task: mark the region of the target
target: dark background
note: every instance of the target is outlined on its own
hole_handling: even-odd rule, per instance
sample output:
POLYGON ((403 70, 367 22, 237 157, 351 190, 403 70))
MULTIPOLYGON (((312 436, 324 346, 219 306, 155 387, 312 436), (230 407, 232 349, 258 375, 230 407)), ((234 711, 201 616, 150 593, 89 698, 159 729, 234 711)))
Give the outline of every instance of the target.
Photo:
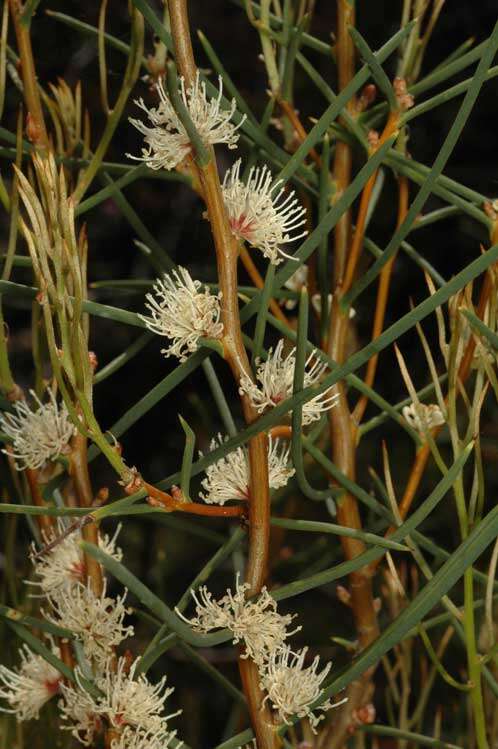
MULTIPOLYGON (((136 465, 150 481, 156 481, 179 469, 183 447, 176 415, 179 410, 196 431, 198 448, 206 450, 212 436, 222 429, 201 369, 143 418, 121 439, 128 463, 136 465)), ((226 526, 197 521, 198 535, 183 532, 180 520, 167 518, 167 527, 149 521, 127 522, 122 538, 126 563, 172 605, 216 547, 208 533, 226 533, 226 526)), ((201 202, 186 186, 156 180, 142 180, 125 189, 125 195, 153 234, 176 262, 189 267, 194 277, 214 281, 213 250, 201 202)), ((259 40, 241 9, 226 1, 190 2, 192 27, 205 33, 253 111, 261 116, 267 100, 264 65, 259 61, 259 40)), ((61 76, 71 85, 82 80, 84 105, 90 110, 94 145, 103 123, 99 100, 96 42, 45 16, 42 2, 32 29, 40 81, 45 84, 61 76)), ((244 725, 217 688, 175 649, 156 665, 157 676, 165 670, 177 690, 171 702, 184 708, 184 715, 176 721, 180 736, 193 747, 208 747, 219 741, 223 732, 232 733, 244 725)), ((497 82, 487 82, 444 173, 491 197, 497 190, 496 148, 497 82)), ((90 248, 89 280, 153 278, 153 272, 132 243, 136 236, 111 199, 87 214, 90 248)), ((161 340, 155 340, 119 374, 96 386, 95 401, 100 424, 106 429, 176 365, 160 356, 161 340)), ((447 279, 478 255, 480 241, 487 241, 480 227, 466 218, 454 218, 417 233, 412 243, 447 279)), ((422 76, 472 35, 478 43, 488 36, 496 20, 496 2, 448 1, 428 49, 422 76)), ((340 663, 344 656, 331 647, 330 634, 353 638, 349 611, 335 599, 334 585, 291 601, 292 610, 298 610, 305 631, 294 642, 308 643, 340 663)), ((272 571, 276 582, 287 582, 301 569, 309 573, 340 559, 339 543, 333 538, 301 541, 289 533, 272 571)), ((432 163, 461 101, 460 97, 416 120, 409 147, 417 161, 432 163)), ((388 423, 361 444, 359 482, 370 489, 368 466, 380 467, 379 437, 387 440, 401 487, 411 459, 411 446, 388 423)), ((358 28, 375 50, 398 29, 401 2, 358 3, 358 28)), ((6 307, 16 379, 26 388, 32 386, 28 313, 17 306, 6 307)), ((422 277, 407 257, 401 255, 395 266, 388 322, 407 312, 410 296, 419 301, 427 294, 422 277)), ((93 319, 91 344, 102 366, 128 347, 138 332, 116 323, 93 319)), ((369 235, 383 247, 394 226, 396 201, 392 178, 388 175, 384 196, 369 229, 369 235)), ((326 105, 304 74, 297 69, 295 103, 306 128, 310 117, 319 117, 326 105)), ((126 163, 125 152, 139 153, 140 136, 124 119, 114 138, 106 160, 126 163)), ((393 377, 394 359, 387 353, 383 355, 375 384, 392 403, 406 396, 402 383, 393 377)), ((318 0, 311 33, 327 41, 335 26, 335 3, 318 0)), ((363 295, 357 307, 357 344, 359 348, 368 341, 374 300, 374 290, 363 295)), ((418 386, 424 384, 425 363, 415 338, 407 334, 400 343, 418 386)), ((99 3, 53 2, 48 6, 96 26, 99 3)), ((91 292, 96 300, 142 312, 142 293, 91 292)), ((128 39, 126 4, 110 1, 108 12, 108 30, 119 38, 128 39)), ((123 55, 109 51, 111 102, 117 91, 125 62, 123 55)), ((335 86, 334 63, 306 49, 306 55, 331 85, 335 86)), ((230 647, 208 654, 216 664, 225 660, 224 673, 236 677, 235 653, 230 647)), ((10 85, 3 125, 13 130, 19 93, 10 85)), ((115 481, 104 461, 96 461, 92 470, 96 488, 115 481)), ((228 373, 217 367, 224 389, 240 422, 236 391, 228 373)), ((438 537, 438 522, 445 526, 444 541, 447 546, 457 540, 453 517, 442 516, 431 531, 438 537)), ((155 629, 137 616, 137 650, 141 650, 155 629)), ((327 518, 322 508, 300 502, 295 516, 327 518)), ((219 591, 231 583, 230 568, 217 577, 219 591)), ((222 168, 231 164, 232 152, 219 154, 222 168)), ((13 280, 30 282, 26 273, 16 270, 13 280)), ((137 95, 149 97, 146 83, 137 85, 137 95)), ((484 420, 491 442, 493 413, 484 420)), ((146 52, 152 52, 151 32, 146 30, 146 52)), ((428 470, 421 492, 431 486, 432 474, 428 470)), ((8 178, 9 167, 5 160, 1 165, 3 178, 8 178)), ((201 49, 197 49, 199 65, 207 65, 201 49)), ((394 56, 385 67, 394 76, 394 56)), ((432 197, 425 210, 441 205, 432 197)), ((127 114, 139 116, 131 102, 127 114)), ((450 83, 471 75, 469 69, 450 83)), ((278 140, 280 134, 272 129, 270 134, 278 140)))

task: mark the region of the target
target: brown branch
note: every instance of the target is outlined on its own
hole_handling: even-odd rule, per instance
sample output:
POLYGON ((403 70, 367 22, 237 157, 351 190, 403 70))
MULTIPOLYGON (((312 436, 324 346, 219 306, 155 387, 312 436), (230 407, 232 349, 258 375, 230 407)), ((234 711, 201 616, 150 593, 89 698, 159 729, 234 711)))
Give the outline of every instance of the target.
MULTIPOLYGON (((37 470, 26 468, 25 473, 33 502, 37 507, 46 507, 48 506, 42 495, 39 484, 39 471, 37 470)), ((53 529, 53 521, 51 517, 44 515, 38 516, 38 523, 41 531, 44 536, 50 536, 51 532, 53 529)))
MULTIPOLYGON (((352 283, 360 255, 363 245, 368 211, 373 191, 379 170, 376 170, 368 180, 362 192, 356 225, 350 251, 348 255, 347 263, 344 280, 342 286, 342 293, 346 293, 349 289, 352 283)), ((379 139, 374 148, 370 149, 370 156, 392 135, 397 131, 399 120, 399 111, 393 111, 390 115, 383 131, 379 139)))
POLYGON ((153 506, 159 506, 164 508, 168 512, 178 511, 202 516, 215 517, 236 517, 241 518, 246 512, 245 507, 240 505, 224 507, 225 506, 211 506, 193 502, 185 502, 179 499, 175 499, 172 495, 162 491, 147 482, 143 482, 143 488, 148 492, 150 500, 153 500, 148 502, 153 506))
MULTIPOLYGON (((295 130, 298 140, 302 143, 308 135, 297 113, 292 105, 284 99, 279 99, 278 103, 283 112, 286 116, 295 130)), ((314 147, 309 153, 319 168, 321 168, 321 159, 314 147)))
MULTIPOLYGON (((241 244, 240 249, 240 257, 245 269, 256 288, 263 289, 264 285, 264 281, 252 259, 249 252, 245 246, 241 244)), ((269 307, 274 316, 289 327, 289 323, 285 315, 275 299, 271 298, 269 303, 269 307)))
MULTIPOLYGON (((386 264, 381 271, 377 295, 372 334, 371 340, 373 341, 381 335, 384 323, 391 278, 396 255, 394 255, 386 264)), ((398 201, 397 229, 402 224, 408 211, 409 189, 407 178, 401 176, 398 181, 399 196, 398 201)), ((368 387, 372 387, 375 377, 379 356, 376 354, 368 360, 365 383, 368 387)), ((358 401, 353 412, 353 419, 357 428, 363 417, 368 401, 368 397, 364 395, 358 401)))
POLYGON ((37 81, 29 28, 21 23, 20 18, 23 9, 20 0, 9 0, 9 5, 15 30, 21 67, 25 103, 28 111, 28 135, 33 144, 38 147, 47 148, 49 144, 37 81))
MULTIPOLYGON (((73 439, 69 473, 72 477, 79 506, 89 508, 95 503, 89 475, 87 453, 87 438, 78 432, 73 439)), ((85 565, 86 575, 96 596, 100 596, 103 590, 103 576, 100 564, 91 555, 85 554, 85 565)), ((84 524, 81 529, 81 533, 84 540, 95 545, 99 546, 98 529, 95 522, 84 524)))
MULTIPOLYGON (((364 198, 356 242, 351 242, 351 215, 349 211, 342 216, 335 229, 334 236, 334 272, 335 282, 327 348, 329 356, 340 365, 345 360, 349 315, 341 310, 340 301, 344 292, 343 279, 349 265, 348 277, 352 277, 363 239, 363 230, 367 204, 370 198, 367 191, 364 198)), ((348 405, 344 383, 340 382, 337 386, 339 397, 337 405, 329 411, 330 431, 333 461, 342 473, 354 481, 356 472, 355 431, 348 405)), ((352 612, 358 637, 359 648, 363 649, 375 639, 379 632, 373 594, 371 577, 368 568, 364 567, 350 574, 349 579, 352 612)), ((338 749, 344 745, 348 737, 354 711, 370 701, 373 689, 371 679, 372 671, 368 670, 347 689, 348 702, 333 712, 331 723, 323 730, 319 744, 328 749, 338 749)), ((353 77, 355 69, 354 48, 348 29, 354 25, 354 4, 345 0, 338 0, 337 47, 337 57, 339 88, 343 89, 353 77)), ((335 200, 341 197, 351 180, 351 150, 347 143, 338 142, 334 160, 335 200)), ((355 497, 348 493, 341 496, 337 502, 337 520, 341 525, 360 530, 362 526, 358 505, 355 497)), ((355 538, 342 537, 341 542, 345 559, 350 560, 364 552, 365 546, 363 542, 355 538)), ((355 102, 350 100, 347 108, 354 114, 355 102)))
MULTIPOLYGON (((231 231, 222 195, 220 182, 213 151, 211 151, 211 158, 206 167, 196 167, 203 192, 216 251, 220 289, 222 293, 222 319, 224 327, 224 343, 227 360, 237 384, 243 373, 249 374, 251 370, 242 338, 238 301, 237 274, 238 244, 231 231)), ((250 487, 249 518, 249 546, 246 579, 250 586, 248 597, 260 592, 265 580, 267 570, 270 527, 269 521, 270 507, 267 454, 267 438, 265 434, 260 434, 249 441, 250 487)), ((256 665, 251 659, 239 658, 239 666, 258 745, 265 749, 276 749, 281 743, 274 726, 270 710, 263 706, 263 695, 259 686, 259 676, 256 665)), ((191 42, 186 0, 171 0, 169 4, 171 30, 175 46, 177 65, 188 87, 195 79, 196 69, 191 42)), ((246 422, 251 423, 258 417, 246 396, 241 399, 246 422)))

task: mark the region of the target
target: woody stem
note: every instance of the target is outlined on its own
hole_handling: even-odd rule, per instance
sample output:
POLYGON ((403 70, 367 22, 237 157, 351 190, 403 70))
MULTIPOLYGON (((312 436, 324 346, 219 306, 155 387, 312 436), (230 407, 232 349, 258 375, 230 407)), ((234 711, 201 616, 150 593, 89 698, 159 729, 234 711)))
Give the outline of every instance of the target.
MULTIPOLYGON (((231 231, 222 195, 219 177, 213 151, 207 166, 196 167, 205 200, 216 252, 220 291, 222 295, 222 314, 225 355, 237 384, 243 374, 249 374, 251 370, 243 341, 239 314, 237 272, 238 244, 231 231)), ((265 580, 267 570, 270 528, 269 520, 270 508, 267 455, 267 438, 265 434, 259 434, 249 441, 250 488, 249 517, 249 545, 246 580, 249 584, 248 596, 253 596, 260 592, 265 580)), ((263 697, 259 684, 259 676, 256 665, 251 659, 240 658, 239 663, 243 684, 258 745, 267 749, 276 749, 281 743, 274 729, 271 713, 266 707, 261 710, 263 697)), ((176 62, 187 87, 193 84, 197 71, 192 49, 186 0, 171 0, 169 4, 171 28, 176 54, 176 62)), ((242 399, 242 406, 246 422, 251 423, 257 418, 257 414, 245 395, 242 399)))

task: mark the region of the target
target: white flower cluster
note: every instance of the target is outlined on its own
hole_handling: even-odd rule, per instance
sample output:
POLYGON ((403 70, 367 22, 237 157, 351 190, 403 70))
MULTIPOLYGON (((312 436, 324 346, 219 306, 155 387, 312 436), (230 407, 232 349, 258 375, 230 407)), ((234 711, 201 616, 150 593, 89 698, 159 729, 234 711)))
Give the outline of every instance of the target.
POLYGON ((95 677, 95 686, 100 693, 95 697, 85 690, 80 669, 75 669, 76 685, 61 685, 62 697, 59 703, 65 728, 85 746, 93 746, 96 735, 103 726, 115 732, 117 737, 111 742, 112 749, 166 749, 177 733, 168 729, 167 721, 178 714, 163 715, 165 701, 174 690, 170 688, 165 688, 166 676, 155 685, 151 684, 145 676, 137 673, 139 658, 130 665, 126 657, 115 658, 109 657, 95 677))
POLYGON ((204 337, 219 339, 223 333, 223 326, 221 322, 220 295, 211 295, 207 286, 202 292, 200 281, 194 281, 186 269, 180 267, 169 274, 165 273, 162 279, 157 279, 153 287, 154 292, 146 295, 147 302, 146 306, 151 313, 150 317, 139 315, 150 331, 173 340, 169 348, 160 351, 167 357, 174 354, 182 362, 186 360, 187 355, 197 350, 199 338, 204 337))
POLYGON ((262 167, 251 167, 247 180, 243 182, 240 176, 241 160, 239 159, 225 175, 222 187, 223 196, 233 234, 238 238, 246 241, 252 246, 260 249, 273 265, 278 265, 282 260, 281 256, 294 259, 283 252, 280 245, 296 241, 307 234, 305 230, 297 232, 306 222, 304 217, 306 212, 295 196, 294 190, 286 194, 282 179, 274 181, 271 171, 266 165, 262 167))
MULTIPOLYGON (((0 665, 0 696, 8 705, 0 709, 15 714, 19 721, 37 718, 42 707, 57 693, 60 698, 58 704, 65 729, 70 731, 84 746, 93 746, 104 729, 112 736, 110 749, 166 749, 176 733, 168 730, 168 716, 163 715, 165 701, 174 689, 165 689, 165 677, 156 685, 151 684, 138 670, 138 660, 130 664, 128 657, 117 657, 116 648, 127 638, 133 636, 134 629, 123 622, 128 611, 125 606, 127 590, 120 598, 108 596, 106 580, 101 593, 96 593, 87 579, 85 563, 79 544, 81 535, 78 531, 64 537, 65 525, 59 520, 56 533, 45 536, 46 547, 41 555, 32 550, 36 580, 32 583, 46 600, 47 608, 41 611, 46 620, 71 631, 81 645, 86 664, 75 669, 75 684, 64 683, 60 672, 25 646, 21 652, 21 663, 15 671, 0 665), (95 691, 91 693, 85 688, 84 677, 88 679, 89 671, 93 674, 95 691)), ((101 548, 117 560, 121 559, 121 550, 115 546, 117 533, 112 537, 100 537, 101 548)), ((50 641, 53 654, 60 659, 59 649, 50 641)))
MULTIPOLYGON (((146 147, 142 149, 142 155, 138 157, 127 154, 129 158, 142 161, 152 169, 175 169, 192 151, 190 139, 181 121, 171 103, 161 81, 155 86, 159 97, 159 104, 157 108, 148 108, 142 99, 134 101, 148 116, 151 126, 147 126, 140 120, 130 118, 130 122, 143 134, 146 147)), ((236 126, 231 121, 236 109, 236 101, 232 99, 230 109, 226 110, 221 108, 222 91, 222 80, 219 76, 219 92, 217 98, 208 99, 205 83, 201 81, 198 72, 193 85, 186 90, 184 79, 180 79, 180 95, 198 134, 206 146, 223 143, 231 149, 235 148, 238 140, 238 130, 245 119, 244 115, 236 126)))
MULTIPOLYGON (((239 393, 247 396, 255 409, 260 414, 292 396, 295 365, 295 348, 291 349, 285 356, 283 350, 284 342, 281 338, 274 351, 270 349, 267 360, 263 362, 257 360, 256 384, 248 375, 243 375, 239 384, 239 393)), ((302 424, 307 425, 320 418, 322 412, 328 410, 334 406, 338 397, 333 386, 315 396, 303 405, 302 416, 302 424)), ((318 384, 327 367, 313 351, 306 360, 304 379, 304 388, 318 384)))
POLYGON ((403 407, 402 412, 403 416, 410 426, 423 435, 425 430, 430 430, 445 423, 445 418, 440 407, 436 404, 417 404, 413 403, 408 406, 403 407))
MULTIPOLYGON (((249 485, 250 479, 248 451, 243 447, 239 447, 206 468, 206 477, 201 483, 205 493, 200 495, 206 503, 222 505, 229 499, 245 500, 249 499, 249 485)), ((289 458, 290 448, 283 446, 278 438, 274 441, 270 436, 269 440, 268 459, 269 485, 270 489, 276 489, 286 485, 290 477, 294 475, 295 471, 289 464, 289 458)), ((210 445, 211 451, 221 445, 224 441, 220 433, 217 439, 213 439, 210 445)))
MULTIPOLYGON (((66 527, 60 518, 57 524, 57 531, 44 536, 44 540, 50 551, 38 556, 35 545, 31 549, 31 558, 34 564, 34 572, 38 580, 26 582, 38 588, 41 595, 55 597, 58 591, 67 589, 77 583, 83 584, 86 578, 86 568, 84 555, 77 542, 82 539, 80 533, 73 534, 63 537, 66 527)), ((107 534, 99 536, 99 547, 107 554, 111 556, 117 561, 122 561, 122 550, 115 545, 121 526, 118 527, 114 535, 110 538, 107 534)))
MULTIPOLYGON (((34 654, 26 645, 19 650, 21 662, 16 670, 12 670, 0 664, 0 698, 4 699, 9 706, 0 708, 3 712, 14 713, 20 721, 38 718, 40 710, 53 696, 59 692, 62 678, 59 672, 41 656, 34 654)), ((52 645, 53 654, 59 656, 58 650, 52 645)))
POLYGON ((34 469, 40 468, 48 461, 67 451, 69 441, 75 433, 76 429, 70 418, 64 403, 58 404, 52 390, 48 389, 48 399, 47 403, 42 403, 34 391, 30 389, 30 394, 34 402, 33 410, 25 400, 18 400, 13 405, 14 414, 5 412, 0 415, 0 430, 6 434, 12 442, 12 446, 2 451, 13 456, 17 470, 34 469))
POLYGON ((324 691, 322 685, 331 667, 328 663, 322 671, 318 672, 319 660, 317 655, 309 667, 304 664, 308 648, 294 652, 285 641, 290 636, 299 631, 301 627, 287 631, 295 615, 281 615, 277 610, 276 602, 264 587, 256 599, 246 599, 249 584, 240 584, 238 574, 234 593, 229 589, 224 597, 216 601, 205 586, 191 591, 196 607, 195 616, 189 620, 177 609, 177 614, 183 618, 194 630, 205 633, 215 629, 226 628, 232 632, 234 643, 244 642, 245 648, 244 657, 251 657, 258 667, 261 687, 266 693, 264 701, 270 703, 280 722, 289 723, 292 715, 308 719, 314 732, 319 721, 324 717, 323 713, 334 706, 328 699, 317 708, 312 707, 324 691), (318 710, 322 715, 315 715, 318 710))

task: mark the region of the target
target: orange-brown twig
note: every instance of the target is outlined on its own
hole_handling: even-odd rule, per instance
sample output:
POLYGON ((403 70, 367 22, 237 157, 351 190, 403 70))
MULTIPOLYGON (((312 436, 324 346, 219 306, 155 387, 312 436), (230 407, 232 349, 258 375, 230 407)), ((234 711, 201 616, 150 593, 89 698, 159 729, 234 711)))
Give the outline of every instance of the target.
POLYGON ((150 499, 149 503, 154 506, 159 506, 170 512, 176 511, 203 516, 214 517, 240 517, 244 515, 246 511, 243 505, 231 506, 213 506, 190 502, 184 502, 161 490, 144 481, 143 487, 148 493, 150 499))
MULTIPOLYGON (((369 206, 378 173, 377 169, 369 179, 363 189, 361 197, 357 220, 350 251, 348 257, 344 280, 342 286, 342 293, 346 293, 352 283, 360 255, 363 243, 366 225, 366 220, 369 206)), ((387 123, 375 147, 370 150, 371 154, 375 152, 390 136, 397 132, 400 112, 397 110, 390 113, 387 123)))
MULTIPOLYGON (((382 333, 387 305, 390 284, 395 258, 395 254, 386 264, 381 272, 378 287, 372 334, 372 340, 378 338, 382 333)), ((409 189, 408 182, 405 177, 400 177, 398 184, 399 193, 398 206, 397 227, 399 227, 404 220, 408 211, 409 189)), ((378 361, 378 354, 374 354, 368 361, 365 379, 365 384, 370 387, 373 385, 378 361)), ((363 395, 357 403, 353 412, 353 419, 357 428, 361 421, 368 402, 367 396, 363 395)))
POLYGON ((18 0, 8 0, 15 30, 22 74, 24 97, 28 113, 28 136, 35 146, 43 148, 48 147, 48 138, 37 81, 29 28, 23 25, 20 20, 23 9, 22 3, 18 0))
MULTIPOLYGON (((264 287, 264 281, 252 259, 249 252, 245 246, 241 244, 240 249, 240 257, 245 269, 256 288, 261 289, 264 287)), ((285 315, 275 299, 271 298, 269 304, 269 308, 275 317, 288 326, 289 323, 285 315)))
MULTIPOLYGON (((281 109, 288 119, 294 128, 298 139, 302 143, 308 135, 298 116, 294 108, 290 103, 283 99, 279 99, 278 102, 281 109)), ((309 153, 319 168, 321 167, 321 158, 314 148, 309 151, 309 153)))
MULTIPOLYGON (((334 233, 334 288, 327 348, 329 356, 340 364, 345 360, 349 317, 348 313, 342 310, 340 304, 346 267, 350 267, 349 276, 354 270, 355 260, 350 261, 351 233, 351 212, 347 211, 336 225, 334 233)), ((329 413, 331 443, 334 463, 351 480, 355 480, 356 462, 354 428, 349 409, 344 383, 340 382, 337 386, 339 397, 337 404, 329 413)), ((360 649, 365 648, 376 638, 379 632, 370 573, 368 568, 361 568, 349 576, 351 604, 360 649)), ((347 689, 348 701, 332 715, 332 721, 324 730, 320 739, 320 745, 332 749, 342 748, 348 737, 354 711, 370 701, 372 689, 371 671, 364 674, 347 689)), ((338 0, 337 45, 336 49, 340 91, 347 86, 355 73, 354 49, 349 31, 354 24, 354 4, 346 0, 338 0)), ((335 200, 341 197, 351 180, 351 150, 348 144, 338 141, 334 158, 335 200)), ((337 519, 340 525, 361 530, 362 526, 357 500, 348 492, 337 499, 337 519)), ((341 541, 345 558, 349 560, 363 553, 365 546, 361 540, 343 537, 341 541)), ((356 101, 350 100, 347 108, 354 114, 356 101)), ((361 247, 362 233, 360 224, 357 243, 361 247)), ((364 207, 368 203, 365 196, 364 207)))

